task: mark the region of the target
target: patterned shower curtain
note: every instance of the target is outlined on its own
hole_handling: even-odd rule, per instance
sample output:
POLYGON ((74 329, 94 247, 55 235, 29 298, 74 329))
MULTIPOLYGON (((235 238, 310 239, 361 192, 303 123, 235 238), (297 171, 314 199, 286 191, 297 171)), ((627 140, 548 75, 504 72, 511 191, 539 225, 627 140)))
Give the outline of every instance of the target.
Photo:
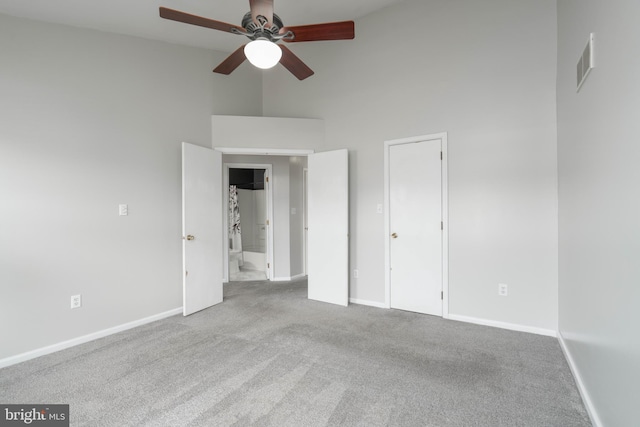
POLYGON ((242 251, 241 234, 240 216, 238 200, 237 186, 233 185, 230 185, 229 190, 229 227, 230 249, 240 251, 242 251))

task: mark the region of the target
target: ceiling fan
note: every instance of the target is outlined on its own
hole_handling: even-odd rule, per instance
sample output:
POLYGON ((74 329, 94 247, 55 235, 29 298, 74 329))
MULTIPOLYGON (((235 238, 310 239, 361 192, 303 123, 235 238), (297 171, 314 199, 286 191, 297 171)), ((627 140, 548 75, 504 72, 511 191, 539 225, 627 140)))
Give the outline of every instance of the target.
POLYGON ((160 17, 175 21, 245 36, 252 41, 239 48, 213 70, 214 72, 227 75, 232 72, 247 59, 253 64, 261 68, 270 68, 279 62, 300 80, 304 80, 315 73, 290 50, 284 45, 276 45, 280 40, 288 43, 299 42, 354 39, 354 21, 347 21, 286 27, 278 16, 273 13, 273 0, 249 0, 251 10, 243 17, 241 26, 234 25, 163 7, 159 8, 160 17), (272 55, 267 63, 263 62, 268 55, 270 50, 272 55))

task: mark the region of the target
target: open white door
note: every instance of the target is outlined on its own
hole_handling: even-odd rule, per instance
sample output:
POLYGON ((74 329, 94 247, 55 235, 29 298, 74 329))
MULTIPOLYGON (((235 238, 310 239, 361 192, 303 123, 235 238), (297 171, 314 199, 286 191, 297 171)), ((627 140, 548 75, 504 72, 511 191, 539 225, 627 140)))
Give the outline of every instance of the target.
POLYGON ((349 279, 348 261, 348 150, 333 151, 308 155, 308 299, 348 306, 348 280, 349 279))
POLYGON ((439 316, 443 315, 443 229, 442 198, 442 139, 432 139, 388 146, 389 178, 389 227, 390 307, 398 309, 439 316))
POLYGON ((183 312, 185 316, 219 303, 223 301, 222 230, 222 154, 214 150, 182 142, 182 167, 183 267, 183 312))

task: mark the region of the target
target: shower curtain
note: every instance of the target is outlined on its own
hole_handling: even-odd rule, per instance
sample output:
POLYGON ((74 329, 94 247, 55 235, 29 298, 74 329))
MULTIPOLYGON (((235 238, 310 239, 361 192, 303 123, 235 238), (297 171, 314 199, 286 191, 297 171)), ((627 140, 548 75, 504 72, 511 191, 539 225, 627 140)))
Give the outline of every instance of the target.
POLYGON ((230 249, 233 251, 242 252, 241 230, 237 188, 235 185, 230 185, 229 190, 229 229, 230 249))

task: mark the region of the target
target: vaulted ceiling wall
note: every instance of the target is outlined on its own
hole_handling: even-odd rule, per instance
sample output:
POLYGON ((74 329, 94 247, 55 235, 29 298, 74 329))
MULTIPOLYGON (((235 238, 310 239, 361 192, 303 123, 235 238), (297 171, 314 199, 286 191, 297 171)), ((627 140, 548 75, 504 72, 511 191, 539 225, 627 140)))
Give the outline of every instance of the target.
POLYGON ((326 149, 349 147, 351 159, 351 267, 359 270, 359 279, 351 279, 351 297, 377 303, 384 302, 384 219, 375 209, 383 200, 383 141, 446 131, 449 136, 449 260, 450 312, 461 317, 519 325, 552 333, 557 327, 557 199, 555 86, 556 64, 556 2, 552 0, 423 1, 412 0, 356 20, 356 40, 295 45, 295 51, 317 74, 301 83, 278 67, 264 73, 264 115, 320 118, 326 120, 326 149), (498 297, 497 283, 508 283, 511 291, 508 298, 498 297))

